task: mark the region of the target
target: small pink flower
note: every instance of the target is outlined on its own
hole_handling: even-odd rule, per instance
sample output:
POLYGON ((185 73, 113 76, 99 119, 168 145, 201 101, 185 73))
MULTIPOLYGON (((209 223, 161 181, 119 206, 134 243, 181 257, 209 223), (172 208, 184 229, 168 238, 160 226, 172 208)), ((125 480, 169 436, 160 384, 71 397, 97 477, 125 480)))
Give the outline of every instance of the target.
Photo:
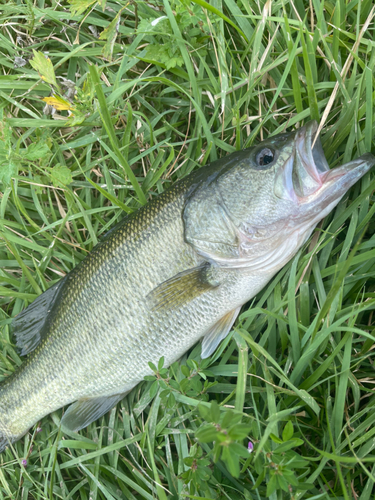
POLYGON ((23 459, 21 462, 24 467, 26 467, 28 462, 27 463, 27 459, 23 459))
POLYGON ((251 453, 252 453, 254 446, 252 442, 250 441, 249 440, 248 447, 248 452, 251 453))
POLYGON ((36 430, 37 434, 38 433, 42 431, 42 428, 38 426, 36 430))

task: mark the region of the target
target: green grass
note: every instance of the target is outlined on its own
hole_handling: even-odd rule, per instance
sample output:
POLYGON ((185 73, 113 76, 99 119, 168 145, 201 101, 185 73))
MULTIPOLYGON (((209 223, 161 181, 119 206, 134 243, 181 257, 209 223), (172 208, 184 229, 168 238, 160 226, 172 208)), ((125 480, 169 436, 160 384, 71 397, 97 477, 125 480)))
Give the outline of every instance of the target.
MULTIPOLYGON (((140 2, 89 2, 74 0, 70 11, 66 2, 17 0, 0 5, 0 135, 0 322, 1 328, 0 369, 3 380, 22 362, 15 348, 10 319, 81 261, 105 232, 124 216, 199 166, 314 118, 321 121, 323 146, 329 163, 333 167, 374 149, 375 59, 374 9, 371 1, 311 0, 260 2, 236 0, 140 2), (54 93, 70 107, 65 79, 71 80, 77 91, 70 118, 65 109, 46 115, 44 98, 54 93), (37 52, 48 53, 49 62, 37 52)), ((245 306, 235 329, 209 361, 202 364, 195 348, 169 370, 170 383, 159 392, 160 377, 140 384, 110 413, 78 434, 64 435, 59 429, 61 411, 45 418, 20 441, 0 456, 0 499, 8 499, 238 499, 372 499, 375 480, 374 425, 375 421, 373 312, 375 305, 374 177, 371 172, 355 185, 315 232, 310 241, 249 305, 245 306), (226 439, 229 454, 221 456, 217 443, 226 439), (247 456, 241 452, 251 439, 255 451, 247 456), (211 422, 218 423, 230 433, 213 432, 211 422)))

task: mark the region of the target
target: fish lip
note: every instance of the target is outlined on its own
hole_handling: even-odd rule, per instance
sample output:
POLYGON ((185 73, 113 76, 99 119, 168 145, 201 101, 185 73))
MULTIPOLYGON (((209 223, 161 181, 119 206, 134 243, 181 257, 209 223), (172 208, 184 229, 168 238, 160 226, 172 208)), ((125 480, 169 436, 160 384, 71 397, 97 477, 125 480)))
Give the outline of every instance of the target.
POLYGON ((375 165, 375 158, 370 152, 340 167, 330 170, 324 174, 323 184, 321 188, 312 194, 299 201, 297 211, 290 219, 291 227, 303 228, 308 226, 312 227, 327 215, 333 209, 348 190, 364 175, 375 165))
POLYGON ((306 198, 305 203, 320 205, 332 202, 336 199, 339 200, 345 193, 352 186, 375 165, 375 156, 370 153, 367 153, 339 167, 330 170, 322 174, 323 185, 317 192, 306 198))
POLYGON ((323 175, 323 179, 324 183, 333 182, 333 181, 341 178, 346 175, 351 173, 355 174, 359 178, 371 168, 375 163, 375 157, 370 153, 365 153, 356 159, 349 162, 333 169, 331 169, 323 175), (363 169, 365 171, 362 173, 363 169))

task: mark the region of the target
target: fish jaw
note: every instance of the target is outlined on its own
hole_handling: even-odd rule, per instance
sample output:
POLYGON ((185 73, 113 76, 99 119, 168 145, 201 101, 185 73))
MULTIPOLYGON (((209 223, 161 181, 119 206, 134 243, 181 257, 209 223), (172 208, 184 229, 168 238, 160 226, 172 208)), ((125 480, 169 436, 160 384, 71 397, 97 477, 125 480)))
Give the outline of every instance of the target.
POLYGON ((375 157, 370 153, 366 153, 360 157, 337 168, 321 174, 322 184, 314 193, 300 200, 300 204, 301 214, 303 218, 315 218, 316 214, 320 214, 319 220, 323 218, 339 201, 346 192, 375 165, 375 157))
POLYGON ((315 138, 315 146, 311 149, 312 139, 316 131, 316 123, 312 122, 306 126, 305 134, 306 141, 296 142, 297 146, 294 158, 297 158, 297 165, 291 170, 290 164, 285 167, 282 175, 289 174, 289 179, 282 182, 289 187, 288 198, 295 203, 295 212, 290 217, 283 236, 276 238, 280 249, 284 247, 285 255, 284 263, 288 261, 291 257, 307 240, 317 223, 329 214, 349 189, 375 165, 375 156, 369 152, 354 160, 334 169, 330 169, 324 155, 319 138, 315 138), (303 187, 308 188, 303 191, 297 189, 302 185, 295 184, 293 174, 295 168, 299 169, 306 168, 304 179, 309 179, 303 187), (303 167, 298 162, 298 158, 304 156, 309 158, 309 163, 303 160, 303 167))
POLYGON ((274 192, 278 198, 290 201, 298 207, 296 217, 305 219, 308 214, 314 216, 317 211, 325 212, 321 219, 326 215, 341 198, 349 188, 353 185, 375 165, 375 158, 371 153, 367 153, 354 160, 334 169, 330 170, 317 132, 318 126, 317 121, 311 121, 297 131, 294 137, 294 147, 293 152, 276 174, 274 192), (324 210, 329 206, 329 211, 324 210))

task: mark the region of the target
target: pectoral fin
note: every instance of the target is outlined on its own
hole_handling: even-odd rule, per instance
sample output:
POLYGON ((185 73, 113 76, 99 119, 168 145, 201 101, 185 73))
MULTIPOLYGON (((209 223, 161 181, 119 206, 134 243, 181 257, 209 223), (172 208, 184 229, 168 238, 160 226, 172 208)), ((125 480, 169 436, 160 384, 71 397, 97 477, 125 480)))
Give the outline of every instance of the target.
POLYGON ((229 333, 239 313, 241 308, 239 307, 234 310, 229 312, 209 329, 203 338, 202 344, 202 348, 201 357, 203 359, 208 357, 215 351, 219 344, 229 333))
POLYGON ((186 270, 173 276, 173 277, 157 286, 153 291, 149 293, 147 297, 150 302, 151 309, 155 311, 162 309, 172 309, 182 306, 199 296, 205 292, 217 287, 220 284, 214 279, 211 264, 205 263, 200 266, 186 270))
POLYGON ((62 428, 75 432, 87 426, 102 416, 114 407, 129 391, 122 393, 109 396, 104 396, 96 398, 81 399, 72 404, 64 414, 61 421, 62 428))

